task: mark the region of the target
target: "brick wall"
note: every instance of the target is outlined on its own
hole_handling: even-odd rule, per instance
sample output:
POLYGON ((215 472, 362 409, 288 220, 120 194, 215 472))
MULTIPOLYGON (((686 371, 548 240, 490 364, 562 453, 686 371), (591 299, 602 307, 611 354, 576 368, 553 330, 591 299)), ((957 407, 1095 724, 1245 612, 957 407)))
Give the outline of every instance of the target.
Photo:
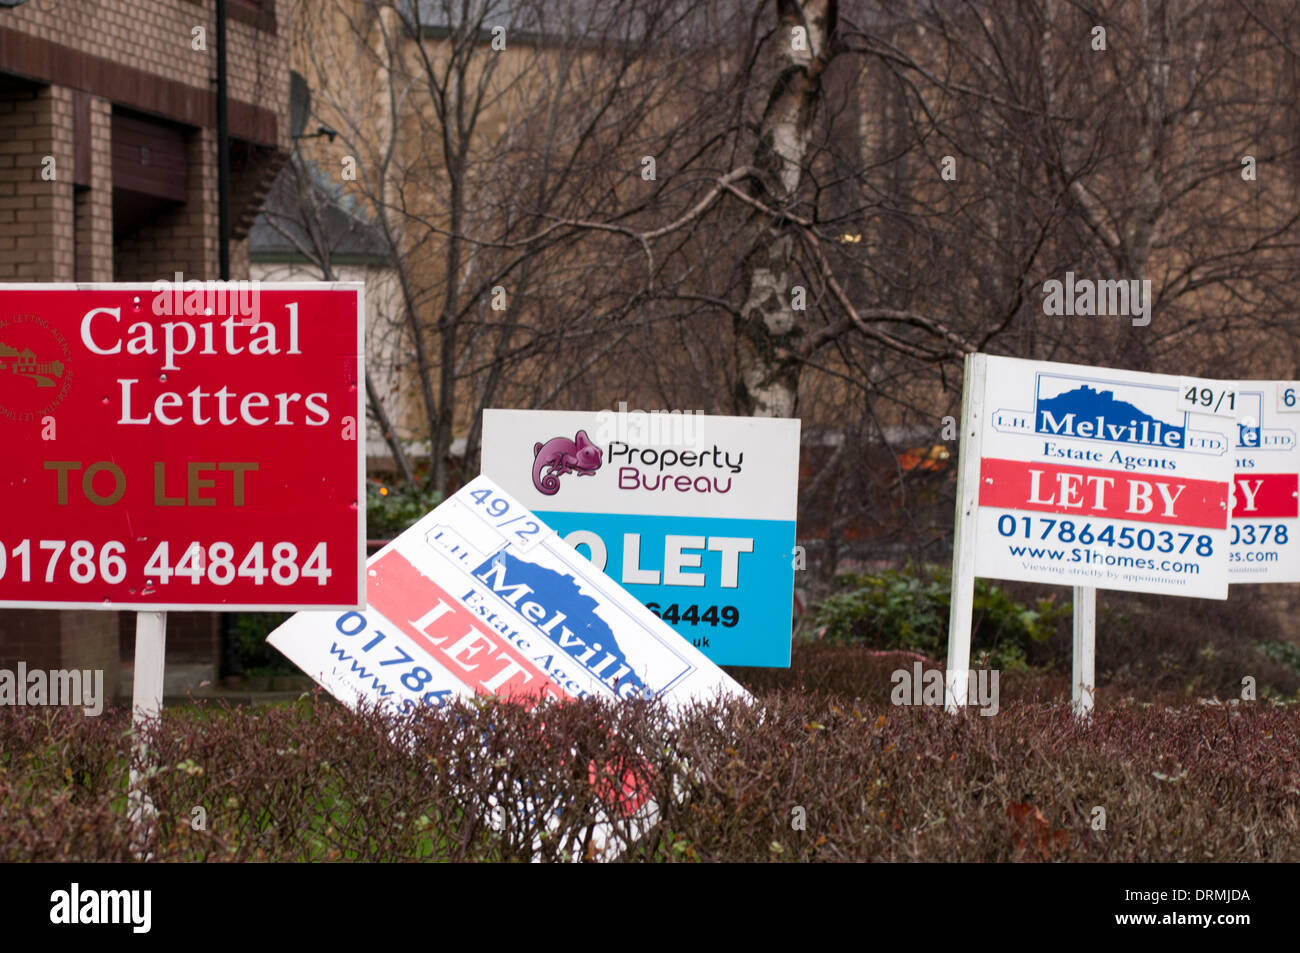
POLYGON ((19 195, 19 186, 34 183, 39 154, 47 144, 39 139, 37 126, 38 106, 31 93, 23 89, 0 91, 0 278, 12 280, 35 276, 37 267, 35 248, 28 248, 36 231, 35 224, 25 220, 20 224, 17 217, 19 212, 29 212, 35 209, 35 196, 27 192, 19 195))
MULTIPOLYGON (((188 277, 215 278, 218 270, 215 104, 215 4, 210 0, 77 0, 57 3, 28 3, 0 15, 0 281, 73 281, 152 280, 181 271, 188 277), (187 130, 187 195, 184 204, 164 213, 115 248, 113 240, 112 118, 115 107, 158 117, 187 130), (206 49, 196 49, 194 27, 204 28, 206 49), (42 177, 46 156, 53 158, 53 178, 42 177)), ((248 142, 232 155, 232 191, 243 205, 260 204, 259 183, 271 175, 289 150, 287 14, 290 0, 265 0, 261 16, 254 5, 229 0, 228 59, 231 134, 248 142)), ((0 610, 0 667, 104 668, 107 691, 116 693, 120 658, 134 651, 134 615, 123 614, 129 632, 120 640, 117 612, 0 610)), ((169 616, 168 660, 217 662, 219 617, 211 613, 174 613, 169 616)), ((247 277, 247 248, 238 229, 232 253, 232 278, 247 277)), ((240 221, 251 218, 246 207, 231 208, 240 221)))
MULTIPOLYGON (((166 657, 167 662, 219 662, 220 642, 220 614, 209 612, 172 612, 167 614, 166 657)), ((121 659, 131 659, 134 653, 136 616, 132 612, 116 613, 119 652, 121 659)))
POLYGON ((62 655, 60 628, 60 613, 34 610, 7 610, 0 613, 0 668, 14 670, 19 662, 25 662, 28 667, 46 669, 59 668, 62 655))
MULTIPOLYGON (((215 72, 215 3, 211 0, 101 0, 66 2, 31 2, 4 12, 0 27, 24 36, 54 42, 73 51, 208 92, 215 72), (205 50, 194 50, 196 26, 205 30, 205 50)), ((259 104, 276 112, 287 107, 288 66, 286 21, 291 0, 263 0, 268 14, 259 28, 247 14, 247 5, 228 0, 228 66, 231 98, 240 102, 259 104)), ((287 123, 281 123, 276 146, 289 147, 287 123)))
POLYGON ((117 647, 115 613, 98 611, 68 612, 57 613, 60 625, 59 644, 61 668, 100 669, 104 671, 104 688, 106 699, 112 699, 117 693, 120 671, 120 659, 117 647))
POLYGON ((0 280, 27 280, 70 281, 74 278, 72 111, 70 91, 59 86, 31 89, 6 89, 0 95, 0 280))
POLYGON ((120 678, 120 669, 117 648, 117 619, 115 614, 107 612, 64 612, 25 610, 0 610, 0 669, 16 670, 20 662, 30 669, 103 669, 105 696, 110 699, 116 695, 120 678))
POLYGON ((89 186, 77 190, 74 211, 75 267, 77 281, 110 281, 113 277, 113 252, 111 174, 111 103, 101 98, 88 95, 89 127, 89 186))

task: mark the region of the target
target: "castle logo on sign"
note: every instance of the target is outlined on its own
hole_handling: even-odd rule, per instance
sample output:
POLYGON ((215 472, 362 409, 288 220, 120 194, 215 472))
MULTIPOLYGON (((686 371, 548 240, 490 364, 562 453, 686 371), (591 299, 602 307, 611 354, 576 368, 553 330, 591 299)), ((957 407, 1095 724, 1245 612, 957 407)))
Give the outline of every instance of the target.
POLYGON ((1112 390, 1099 390, 1085 383, 1047 398, 1042 397, 1045 381, 1040 377, 1040 393, 1035 410, 1035 431, 1040 434, 1071 437, 1179 449, 1185 445, 1185 427, 1161 420, 1144 412, 1132 403, 1119 398, 1112 390))
POLYGON ((1034 410, 998 409, 989 416, 993 429, 1001 432, 1084 440, 1156 449, 1221 455, 1229 448, 1220 435, 1187 428, 1187 413, 1172 411, 1175 389, 1124 385, 1119 383, 1045 374, 1038 374, 1034 410), (1162 415, 1161 408, 1168 408, 1170 412, 1162 415))
MULTIPOLYGON (((609 625, 595 612, 598 600, 581 592, 578 581, 572 576, 563 576, 553 570, 518 558, 506 551, 499 551, 473 570, 473 576, 506 602, 559 649, 585 668, 613 693, 621 697, 653 696, 628 662, 609 625)), ((471 590, 461 600, 472 605, 476 594, 471 590)))

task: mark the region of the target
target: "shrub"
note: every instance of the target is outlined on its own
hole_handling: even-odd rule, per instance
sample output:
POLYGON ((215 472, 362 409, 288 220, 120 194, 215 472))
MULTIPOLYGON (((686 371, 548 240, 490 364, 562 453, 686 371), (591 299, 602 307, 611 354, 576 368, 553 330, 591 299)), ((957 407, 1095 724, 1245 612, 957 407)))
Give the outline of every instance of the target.
MULTIPOLYGON (((916 572, 887 571, 843 576, 836 581, 840 590, 814 607, 804 627, 831 641, 865 644, 873 648, 914 650, 935 659, 946 655, 952 577, 946 569, 932 568, 916 572)), ((987 653, 987 664, 1002 670, 1025 669, 1029 649, 1050 639, 1071 613, 1070 603, 1057 604, 1054 595, 1038 599, 1032 608, 1012 598, 1004 589, 985 579, 975 579, 972 631, 972 654, 987 653)))
POLYGON ((366 510, 367 536, 372 539, 390 539, 395 537, 443 501, 441 493, 406 484, 391 487, 370 480, 367 484, 366 510))
POLYGON ((268 612, 246 612, 235 614, 234 623, 239 650, 240 668, 243 674, 251 676, 267 675, 298 674, 299 669, 283 655, 266 642, 267 635, 290 617, 290 613, 268 612))
POLYGON ((1259 698, 1295 698, 1300 691, 1300 647, 1295 644, 1292 618, 1265 603, 1254 587, 1233 587, 1227 600, 1176 598, 1121 592, 1098 592, 1097 671, 1099 680, 1112 680, 1148 695, 1153 691, 1172 691, 1184 697, 1204 695, 1239 698, 1244 675, 1255 677, 1259 698))
MULTIPOLYGON (((755 702, 701 703, 674 715, 658 706, 587 700, 528 709, 496 701, 467 701, 393 722, 372 713, 356 714, 319 696, 283 706, 169 708, 148 740, 156 761, 143 785, 157 812, 153 857, 162 861, 488 860, 561 859, 563 840, 576 837, 581 856, 586 832, 622 791, 650 794, 659 805, 658 823, 638 837, 622 859, 657 861, 1283 861, 1300 861, 1300 749, 1297 707, 1262 703, 1211 706, 1109 705, 1082 723, 1061 706, 1016 701, 991 718, 771 691, 755 702), (1091 829, 1096 805, 1107 809, 1107 830, 1091 829)), ((76 709, 0 708, 0 861, 118 861, 134 859, 125 815, 131 716, 123 710, 88 719, 76 709)))

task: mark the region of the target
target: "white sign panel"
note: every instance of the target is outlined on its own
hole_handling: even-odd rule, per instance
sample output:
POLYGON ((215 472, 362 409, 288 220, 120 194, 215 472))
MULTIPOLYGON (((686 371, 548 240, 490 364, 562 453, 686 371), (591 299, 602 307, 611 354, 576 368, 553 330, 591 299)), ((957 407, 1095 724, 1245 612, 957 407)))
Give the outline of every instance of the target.
POLYGON ((1300 383, 1273 381, 1237 381, 1230 385, 1236 392, 1236 402, 1240 408, 1234 443, 1235 476, 1230 531, 1229 575, 1231 584, 1300 582, 1300 524, 1297 493, 1300 470, 1300 445, 1297 441, 1297 431, 1300 427, 1300 383))
POLYGON ((401 711, 420 704, 440 706, 457 695, 492 694, 517 698, 656 697, 676 701, 748 694, 732 679, 560 538, 539 518, 487 478, 479 476, 367 561, 367 608, 360 612, 299 612, 274 631, 267 640, 340 700, 353 706, 362 698, 401 711))
POLYGON ((550 525, 709 658, 719 665, 787 666, 790 659, 800 422, 796 420, 621 410, 614 412, 491 410, 484 411, 482 469, 550 525))
POLYGON ((1221 381, 1188 399, 1180 377, 978 355, 987 364, 982 394, 972 395, 979 405, 975 575, 1055 584, 1226 599, 1228 582, 1229 515, 1236 423, 1222 411, 1243 397, 1221 381))

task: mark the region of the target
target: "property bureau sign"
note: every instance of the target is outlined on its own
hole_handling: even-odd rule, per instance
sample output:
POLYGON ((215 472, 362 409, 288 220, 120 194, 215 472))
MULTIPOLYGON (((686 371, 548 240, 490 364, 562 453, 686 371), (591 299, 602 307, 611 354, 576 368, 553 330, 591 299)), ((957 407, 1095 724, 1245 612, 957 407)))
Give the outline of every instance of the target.
POLYGON ((716 664, 783 667, 790 664, 800 420, 635 412, 582 412, 485 409, 481 469, 558 532, 716 664))

